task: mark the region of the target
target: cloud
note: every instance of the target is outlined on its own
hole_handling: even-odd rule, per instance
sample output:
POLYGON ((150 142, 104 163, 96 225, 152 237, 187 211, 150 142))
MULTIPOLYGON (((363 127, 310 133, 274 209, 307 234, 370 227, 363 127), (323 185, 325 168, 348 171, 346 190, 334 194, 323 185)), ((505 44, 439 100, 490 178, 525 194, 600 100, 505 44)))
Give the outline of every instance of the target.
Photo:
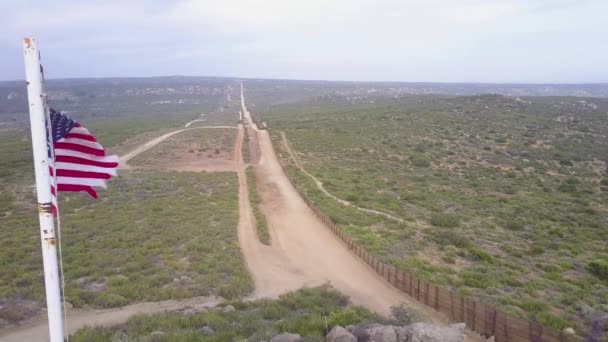
MULTIPOLYGON (((26 35, 38 37, 46 62, 61 66, 49 69, 53 77, 96 76, 138 76, 168 74, 235 75, 261 77, 278 77, 431 81, 542 81, 548 79, 560 81, 589 81, 608 80, 608 66, 600 61, 608 58, 608 47, 600 43, 608 32, 604 13, 608 13, 608 2, 601 0, 426 0, 312 0, 300 1, 278 0, 226 0, 218 1, 186 0, 122 1, 112 0, 101 2, 24 0, 20 2, 1 2, 0 7, 0 49, 20 55, 20 38, 26 35)), ((0 65, 0 78, 11 79, 23 77, 12 53, 9 63, 0 65)))

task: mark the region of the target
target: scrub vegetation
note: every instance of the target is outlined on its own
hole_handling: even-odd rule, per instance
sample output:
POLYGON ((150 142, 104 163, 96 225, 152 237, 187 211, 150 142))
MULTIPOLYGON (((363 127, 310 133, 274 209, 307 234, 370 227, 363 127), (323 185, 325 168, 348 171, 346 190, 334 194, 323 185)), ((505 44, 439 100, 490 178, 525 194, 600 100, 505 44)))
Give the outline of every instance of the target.
POLYGON ((515 315, 532 319, 557 328, 569 326, 583 332, 599 313, 608 311, 608 286, 606 275, 608 256, 608 169, 608 100, 599 98, 543 97, 508 97, 500 95, 484 95, 453 97, 431 96, 409 96, 396 99, 355 99, 333 94, 295 103, 269 105, 261 115, 271 123, 273 140, 290 176, 303 191, 338 224, 372 253, 399 268, 490 302, 515 315), (281 144, 280 131, 285 132, 291 146, 307 171, 319 179, 330 193, 359 207, 381 211, 403 219, 401 223, 344 206, 322 193, 311 179, 294 166, 281 144))
MULTIPOLYGON (((207 295, 215 295, 230 299, 242 297, 252 291, 253 284, 246 269, 237 243, 236 230, 238 216, 237 179, 233 172, 204 173, 184 172, 129 172, 123 170, 109 182, 107 191, 101 191, 99 200, 95 201, 83 194, 61 194, 62 241, 67 301, 77 307, 114 307, 141 301, 151 301, 207 295)), ((49 94, 54 108, 68 111, 73 117, 86 126, 111 153, 124 153, 144 142, 169 131, 180 128, 203 113, 210 124, 232 124, 238 117, 237 107, 227 96, 233 92, 236 100, 236 83, 224 80, 188 82, 152 79, 146 80, 116 80, 79 81, 49 81, 49 94)), ((1 84, 0 89, 0 156, 3 162, 0 167, 0 266, 0 327, 21 322, 39 314, 44 305, 43 274, 33 172, 30 134, 26 122, 25 86, 1 84)), ((216 141, 231 140, 229 145, 218 143, 222 153, 231 153, 236 129, 210 133, 216 141)))
POLYGON ((277 300, 264 299, 252 302, 231 302, 237 310, 227 312, 221 307, 190 314, 176 313, 169 313, 153 315, 141 315, 131 318, 127 323, 112 327, 98 327, 81 329, 70 337, 71 341, 95 342, 119 340, 148 341, 152 338, 156 341, 239 341, 243 340, 256 341, 269 340, 278 333, 287 332, 300 334, 305 341, 325 341, 326 330, 336 325, 362 324, 373 322, 385 322, 382 318, 360 307, 349 305, 348 299, 333 289, 326 287, 304 289, 283 295, 277 300))
POLYGON ((266 245, 270 245, 270 235, 269 233, 266 219, 260 208, 260 201, 259 196, 257 190, 257 186, 255 170, 253 166, 249 166, 246 170, 249 198, 252 211, 253 211, 256 223, 256 229, 258 238, 262 243, 266 245))

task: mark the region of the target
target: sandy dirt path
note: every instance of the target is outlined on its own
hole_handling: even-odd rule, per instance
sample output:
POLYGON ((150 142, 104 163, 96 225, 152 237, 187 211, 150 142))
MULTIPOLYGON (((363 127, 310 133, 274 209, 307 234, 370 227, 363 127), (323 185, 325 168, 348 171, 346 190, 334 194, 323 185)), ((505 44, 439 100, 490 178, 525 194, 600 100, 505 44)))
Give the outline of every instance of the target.
POLYGON ((224 128, 233 129, 238 128, 234 126, 200 126, 202 127, 187 128, 174 131, 165 134, 149 141, 141 145, 124 155, 119 157, 119 169, 129 169, 128 161, 138 155, 150 149, 170 137, 181 132, 191 129, 226 129, 224 128))
POLYGON ((334 195, 325 189, 322 182, 317 178, 304 169, 303 165, 291 147, 284 132, 280 132, 281 138, 281 143, 283 147, 287 152, 291 159, 297 167, 314 181, 318 189, 328 196, 345 206, 350 206, 356 209, 365 213, 383 216, 389 219, 399 222, 405 222, 402 218, 383 212, 371 209, 356 206, 349 202, 334 195))
MULTIPOLYGON (((197 308, 210 307, 214 306, 222 302, 222 300, 214 297, 197 297, 183 300, 171 300, 159 302, 147 302, 130 305, 119 308, 102 310, 78 309, 68 309, 67 312, 68 333, 72 333, 85 326, 93 326, 98 325, 107 326, 126 322, 132 316, 138 314, 152 314, 167 311, 173 311, 189 307, 197 308)), ((0 332, 0 342, 40 342, 48 340, 48 324, 45 316, 20 326, 0 332)))
MULTIPOLYGON (((286 257, 285 263, 292 267, 310 283, 329 283, 344 294, 350 297, 352 302, 384 315, 389 315, 391 306, 404 303, 426 316, 429 320, 439 324, 449 324, 447 318, 404 294, 383 279, 353 253, 316 216, 299 195, 283 171, 275 153, 268 131, 258 129, 252 125, 256 130, 261 152, 261 159, 256 169, 260 196, 262 201, 262 209, 267 219, 272 241, 271 247, 281 255, 286 257)), ((251 124, 251 117, 244 104, 244 96, 242 95, 243 112, 246 120, 251 124)), ((273 281, 278 282, 282 281, 282 277, 276 274, 273 281)), ((253 268, 252 273, 257 273, 253 268)))
MULTIPOLYGON (((239 185, 239 191, 238 195, 239 205, 238 238, 241 249, 245 259, 247 268, 254 282, 255 288, 252 298, 259 298, 266 297, 275 298, 284 293, 298 289, 304 286, 310 286, 321 285, 320 281, 312 281, 299 272, 297 268, 292 265, 287 257, 281 250, 262 244, 258 239, 255 222, 249 199, 247 180, 244 167, 240 167, 237 172, 239 185)), ((244 129, 240 124, 235 149, 235 161, 238 165, 242 165, 242 149, 244 129)))

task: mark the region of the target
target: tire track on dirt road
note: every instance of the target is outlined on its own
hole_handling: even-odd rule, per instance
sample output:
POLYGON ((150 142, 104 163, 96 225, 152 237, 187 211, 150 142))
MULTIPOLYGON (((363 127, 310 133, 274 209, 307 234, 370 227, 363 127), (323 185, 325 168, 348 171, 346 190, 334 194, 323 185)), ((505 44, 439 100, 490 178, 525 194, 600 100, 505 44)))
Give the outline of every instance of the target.
MULTIPOLYGON (((281 294, 308 286, 319 286, 323 282, 308 279, 295 268, 283 252, 272 247, 262 244, 258 239, 255 221, 251 207, 249 198, 245 165, 237 169, 238 182, 239 218, 237 230, 239 243, 249 272, 254 281, 255 289, 252 298, 260 298, 264 297, 275 298, 281 294)), ((235 162, 240 165, 244 165, 242 161, 242 148, 244 132, 244 126, 239 124, 239 131, 237 137, 237 145, 235 149, 235 162)))
MULTIPOLYGON (((212 307, 222 303, 222 299, 214 297, 197 297, 181 300, 170 300, 158 302, 143 302, 116 308, 100 310, 84 309, 67 309, 67 333, 71 334, 80 329, 86 326, 107 326, 124 323, 131 317, 137 314, 153 314, 168 311, 173 311, 191 307, 196 309, 212 307)), ((46 315, 45 315, 17 327, 7 329, 0 332, 0 342, 40 342, 48 340, 48 325, 46 315)))
MULTIPOLYGON (((256 131, 261 152, 261 159, 256 169, 259 193, 262 200, 262 209, 267 219, 268 227, 272 238, 271 247, 281 252, 294 267, 312 283, 328 283, 349 297, 354 304, 365 306, 369 309, 386 316, 390 315, 390 307, 403 303, 424 315, 429 320, 440 325, 446 325, 450 323, 447 317, 425 306, 397 289, 381 277, 359 258, 321 222, 300 196, 283 171, 275 153, 268 130, 259 130, 252 123, 251 117, 245 106, 243 91, 241 87, 241 97, 244 116, 256 131)), ((478 341, 477 337, 469 336, 466 341, 478 341)), ((281 278, 276 276, 275 281, 280 282, 281 278)))
POLYGON ((174 135, 184 131, 195 129, 236 129, 239 127, 231 126, 200 126, 202 127, 187 128, 181 129, 167 133, 140 145, 134 149, 119 158, 119 169, 130 169, 128 161, 138 155, 154 147, 165 140, 174 135))

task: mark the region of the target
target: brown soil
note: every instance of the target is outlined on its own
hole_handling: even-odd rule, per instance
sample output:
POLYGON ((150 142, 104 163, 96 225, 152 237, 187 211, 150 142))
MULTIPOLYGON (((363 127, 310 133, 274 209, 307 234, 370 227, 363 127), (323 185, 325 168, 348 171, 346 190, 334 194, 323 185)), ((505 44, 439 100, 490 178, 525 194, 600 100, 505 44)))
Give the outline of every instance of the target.
MULTIPOLYGON (((269 272, 266 264, 262 262, 254 264, 249 262, 249 256, 245 253, 250 271, 256 281, 256 293, 277 296, 286 288, 298 287, 297 280, 303 281, 299 286, 308 286, 312 284, 329 283, 350 298, 352 302, 384 315, 389 315, 391 306, 403 303, 426 316, 432 322, 443 325, 448 323, 447 317, 427 307, 393 287, 348 249, 346 245, 325 226, 305 203, 284 173, 274 150, 268 131, 256 129, 261 153, 260 161, 256 168, 258 187, 264 213, 266 217, 271 238, 271 246, 266 248, 265 253, 270 254, 270 248, 276 256, 275 265, 280 265, 280 273, 269 272), (289 285, 282 283, 286 272, 289 285)), ((248 248, 254 233, 254 228, 250 227, 247 238, 241 238, 241 229, 239 229, 239 241, 245 242, 244 251, 248 248)), ((244 98, 241 94, 243 111, 246 120, 251 123, 251 117, 244 104, 244 98)), ((467 341, 481 340, 474 334, 468 332, 467 341)), ((262 245, 256 241, 255 246, 262 245)))
MULTIPOLYGON (((239 185, 239 208, 238 239, 249 271, 255 283, 255 290, 250 299, 265 297, 276 297, 288 291, 329 283, 350 298, 352 302, 384 315, 388 315, 391 306, 403 303, 424 315, 432 322, 442 325, 450 323, 447 318, 409 297, 384 280, 347 248, 315 215, 299 195, 283 171, 276 156, 268 131, 258 130, 252 124, 251 117, 244 104, 244 99, 241 92, 243 114, 248 122, 250 138, 257 139, 259 146, 250 151, 260 151, 252 160, 256 167, 256 174, 263 211, 267 219, 272 242, 270 247, 259 242, 249 200, 246 174, 241 152, 244 133, 244 127, 239 124, 232 163, 237 172, 239 185)), ((109 310, 68 309, 68 331, 73 332, 86 325, 110 325, 122 323, 135 314, 144 313, 148 314, 194 306, 212 306, 220 303, 219 299, 202 297, 178 301, 174 300, 152 303, 141 303, 109 310)), ((46 317, 42 317, 26 324, 0 333, 0 342, 22 341, 44 341, 48 333, 46 317)), ((128 160, 183 130, 179 130, 164 135, 142 145, 121 158, 121 167, 128 168, 128 160)), ((467 332, 467 341, 482 341, 476 334, 467 332)))
MULTIPOLYGON (((149 302, 139 303, 118 308, 101 310, 79 309, 67 309, 67 329, 68 333, 72 333, 85 326, 94 326, 98 325, 107 326, 126 322, 132 316, 138 314, 152 314, 167 311, 173 311, 188 307, 200 308, 203 307, 211 307, 221 303, 221 299, 213 297, 196 297, 183 300, 171 300, 159 302, 149 302)), ((11 329, 5 330, 0 333, 0 342, 46 341, 48 338, 48 326, 46 316, 44 316, 17 327, 11 329)))

